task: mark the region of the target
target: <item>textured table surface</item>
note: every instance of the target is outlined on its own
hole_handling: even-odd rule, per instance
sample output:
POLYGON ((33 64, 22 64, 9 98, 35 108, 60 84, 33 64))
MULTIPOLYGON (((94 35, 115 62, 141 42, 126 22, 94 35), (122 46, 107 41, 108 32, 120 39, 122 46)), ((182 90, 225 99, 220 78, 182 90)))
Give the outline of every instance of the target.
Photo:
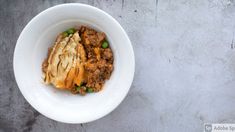
POLYGON ((234 37, 235 27, 235 1, 231 0, 125 0, 0 0, 0 106, 0 132, 24 131, 41 132, 107 132, 198 132, 203 131, 203 124, 208 122, 219 123, 235 123, 235 41, 234 37), (52 6, 63 3, 68 3, 71 2, 76 2, 89 4, 97 7, 105 11, 117 19, 126 31, 132 42, 135 53, 136 61, 136 68, 135 77, 129 93, 123 102, 112 113, 94 122, 82 124, 66 124, 57 122, 49 119, 35 111, 26 101, 20 92, 14 78, 12 62, 13 60, 13 53, 17 38, 25 25, 38 13, 52 6))

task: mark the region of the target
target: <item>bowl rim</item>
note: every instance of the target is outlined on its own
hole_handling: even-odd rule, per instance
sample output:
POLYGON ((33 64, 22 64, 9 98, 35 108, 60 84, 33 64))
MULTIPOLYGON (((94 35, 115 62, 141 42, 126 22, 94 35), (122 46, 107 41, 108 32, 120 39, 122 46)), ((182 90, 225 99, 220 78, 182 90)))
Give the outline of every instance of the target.
POLYGON ((135 69, 135 57, 133 48, 130 40, 127 34, 120 24, 110 15, 104 11, 96 7, 90 5, 79 3, 65 3, 67 4, 62 4, 56 5, 46 9, 39 13, 30 20, 23 29, 20 34, 17 40, 14 51, 13 60, 13 67, 14 75, 17 85, 20 90, 20 91, 28 103, 37 111, 48 118, 59 122, 75 124, 80 123, 85 123, 93 121, 101 118, 109 114, 110 113, 119 106, 124 99, 127 95, 131 87, 132 83, 134 79, 135 69), (108 109, 106 113, 102 115, 99 115, 98 117, 91 120, 87 120, 82 122, 78 121, 74 121, 70 122, 63 120, 64 121, 56 119, 47 114, 40 111, 36 105, 29 101, 28 97, 26 95, 23 91, 23 88, 19 86, 20 79, 19 81, 20 76, 16 74, 17 65, 15 60, 17 55, 17 51, 19 44, 20 39, 22 39, 22 33, 23 35, 27 28, 30 28, 30 25, 35 22, 38 17, 54 9, 63 7, 65 6, 81 6, 89 8, 91 8, 98 11, 107 17, 115 23, 121 30, 128 41, 128 43, 127 41, 130 51, 130 58, 132 58, 133 63, 132 67, 133 69, 133 73, 131 73, 131 82, 127 85, 129 85, 127 90, 126 91, 120 99, 118 103, 112 107, 113 108, 108 109))

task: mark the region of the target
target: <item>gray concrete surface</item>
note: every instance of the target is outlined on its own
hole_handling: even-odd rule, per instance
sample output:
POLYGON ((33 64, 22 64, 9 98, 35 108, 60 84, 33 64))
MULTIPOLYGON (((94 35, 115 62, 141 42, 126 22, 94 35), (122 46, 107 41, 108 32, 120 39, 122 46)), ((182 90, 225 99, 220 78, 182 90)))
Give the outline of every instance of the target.
POLYGON ((203 123, 235 123, 235 41, 234 37, 235 27, 235 1, 231 0, 126 0, 0 0, 0 111, 0 132, 99 132, 199 132, 203 131, 203 123), (134 48, 136 59, 136 71, 134 81, 130 91, 128 95, 118 108, 110 114, 99 120, 89 123, 75 125, 60 123, 49 119, 35 111, 26 101, 20 92, 14 79, 12 62, 13 60, 13 53, 17 38, 24 27, 30 19, 40 12, 52 6, 63 3, 68 3, 71 2, 76 2, 89 4, 97 7, 105 11, 117 19, 127 32, 132 42, 134 48))

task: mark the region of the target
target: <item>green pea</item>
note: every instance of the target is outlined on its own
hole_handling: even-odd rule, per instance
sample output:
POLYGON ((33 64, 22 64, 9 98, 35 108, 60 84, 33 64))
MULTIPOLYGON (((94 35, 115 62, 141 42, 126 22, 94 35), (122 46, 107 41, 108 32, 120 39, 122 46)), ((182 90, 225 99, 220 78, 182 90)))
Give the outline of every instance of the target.
POLYGON ((105 48, 103 49, 108 48, 109 45, 107 41, 104 41, 102 45, 102 48, 105 48))
POLYGON ((63 32, 63 36, 66 37, 69 35, 67 32, 63 32))
POLYGON ((76 89, 76 91, 79 91, 81 88, 81 86, 77 86, 76 89))
POLYGON ((94 92, 93 91, 93 89, 91 88, 87 88, 87 92, 90 93, 94 92))
POLYGON ((71 28, 66 31, 68 34, 72 34, 75 33, 75 29, 73 28, 71 28))

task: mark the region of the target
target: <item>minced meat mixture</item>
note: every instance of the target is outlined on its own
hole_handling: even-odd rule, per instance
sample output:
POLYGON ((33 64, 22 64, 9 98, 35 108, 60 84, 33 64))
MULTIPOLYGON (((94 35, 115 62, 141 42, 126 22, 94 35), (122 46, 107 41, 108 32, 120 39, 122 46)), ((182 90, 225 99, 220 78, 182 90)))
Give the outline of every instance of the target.
POLYGON ((69 90, 73 93, 78 93, 84 95, 88 93, 101 91, 105 81, 109 79, 113 70, 113 54, 105 35, 103 32, 97 32, 96 30, 83 26, 78 29, 72 28, 58 35, 53 47, 49 48, 47 57, 44 61, 42 65, 42 70, 44 74, 44 82, 47 84, 51 84, 60 89, 65 89, 69 90))

